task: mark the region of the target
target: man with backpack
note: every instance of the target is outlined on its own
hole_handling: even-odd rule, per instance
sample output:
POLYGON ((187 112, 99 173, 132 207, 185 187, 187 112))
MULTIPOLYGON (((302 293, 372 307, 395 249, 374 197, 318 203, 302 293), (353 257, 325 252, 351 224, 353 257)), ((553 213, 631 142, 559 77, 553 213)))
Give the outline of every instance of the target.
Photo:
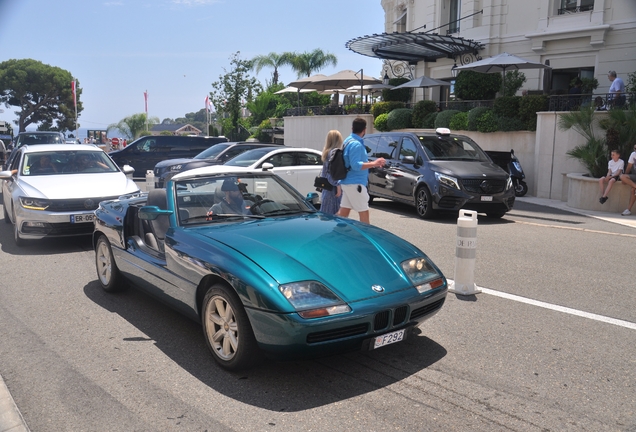
POLYGON ((348 217, 352 209, 359 213, 360 222, 370 223, 369 210, 369 197, 367 188, 368 180, 368 169, 376 167, 383 167, 385 164, 385 158, 379 158, 369 163, 366 148, 363 142, 363 138, 366 132, 366 121, 359 117, 353 119, 351 136, 347 137, 343 144, 343 154, 345 164, 348 170, 345 178, 340 181, 340 185, 342 190, 342 199, 340 209, 337 216, 348 217))

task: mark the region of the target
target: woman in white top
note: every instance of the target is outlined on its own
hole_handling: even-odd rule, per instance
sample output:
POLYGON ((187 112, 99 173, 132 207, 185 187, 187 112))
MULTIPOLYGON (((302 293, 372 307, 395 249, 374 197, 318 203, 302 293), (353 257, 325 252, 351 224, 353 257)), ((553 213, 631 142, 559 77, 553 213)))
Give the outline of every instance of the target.
POLYGON ((608 197, 607 196, 615 182, 617 181, 623 172, 624 166, 624 161, 620 157, 620 152, 617 150, 611 150, 611 158, 608 164, 608 173, 603 177, 599 178, 599 183, 601 195, 599 201, 602 205, 607 201, 608 197), (605 183, 607 183, 607 187, 604 188, 605 183))

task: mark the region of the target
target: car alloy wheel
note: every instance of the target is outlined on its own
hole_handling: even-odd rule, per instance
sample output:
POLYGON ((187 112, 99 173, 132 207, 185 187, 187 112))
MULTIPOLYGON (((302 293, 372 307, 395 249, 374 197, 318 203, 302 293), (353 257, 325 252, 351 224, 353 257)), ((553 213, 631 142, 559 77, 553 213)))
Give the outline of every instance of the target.
POLYGON ((203 301, 202 318, 204 333, 208 347, 212 352, 216 361, 223 367, 229 370, 238 370, 251 366, 259 360, 261 356, 245 310, 238 297, 231 289, 223 285, 217 284, 208 290, 203 301))
POLYGON ((109 241, 105 235, 101 235, 96 243, 95 254, 95 260, 97 273, 99 281, 105 291, 112 292, 119 291, 125 288, 126 285, 116 265, 109 241))
POLYGON ((421 186, 416 192, 416 196, 415 203, 417 212, 420 217, 426 219, 432 217, 434 212, 432 206, 432 198, 430 192, 426 186, 421 186))

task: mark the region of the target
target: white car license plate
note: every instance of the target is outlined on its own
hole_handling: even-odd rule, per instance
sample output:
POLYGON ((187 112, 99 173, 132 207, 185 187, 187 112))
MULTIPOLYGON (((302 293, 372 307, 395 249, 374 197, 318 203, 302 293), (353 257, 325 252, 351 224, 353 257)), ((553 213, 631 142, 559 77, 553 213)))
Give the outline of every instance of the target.
POLYGON ((491 196, 481 196, 481 201, 492 201, 493 199, 493 197, 491 196))
POLYGON ((380 348, 380 347, 401 341, 403 340, 404 336, 405 329, 401 330, 375 337, 374 342, 374 349, 380 348))
POLYGON ((93 222, 94 218, 94 214, 92 213, 86 213, 88 214, 83 214, 71 215, 70 218, 70 222, 73 223, 82 223, 93 222))

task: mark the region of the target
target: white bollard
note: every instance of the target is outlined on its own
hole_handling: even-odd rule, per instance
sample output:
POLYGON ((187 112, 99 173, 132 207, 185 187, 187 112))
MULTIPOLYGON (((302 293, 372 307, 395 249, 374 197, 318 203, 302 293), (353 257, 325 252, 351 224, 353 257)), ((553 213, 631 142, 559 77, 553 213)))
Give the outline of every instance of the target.
POLYGON ((154 172, 151 170, 147 170, 146 177, 146 191, 149 191, 155 188, 155 179, 154 172))
POLYGON ((454 281, 450 282, 449 287, 449 292, 455 293, 461 295, 473 295, 481 292, 474 282, 474 273, 476 253, 477 227, 477 212, 468 210, 460 210, 457 225, 456 253, 454 281))

